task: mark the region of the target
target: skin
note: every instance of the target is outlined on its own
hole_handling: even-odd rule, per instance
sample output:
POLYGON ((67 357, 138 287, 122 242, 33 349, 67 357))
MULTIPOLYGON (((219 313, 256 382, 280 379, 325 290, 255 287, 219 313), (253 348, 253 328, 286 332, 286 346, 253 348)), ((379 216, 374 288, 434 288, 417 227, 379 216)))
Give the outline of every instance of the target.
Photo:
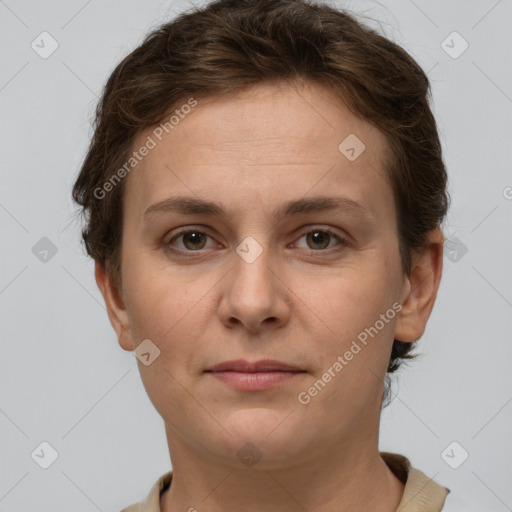
MULTIPOLYGON (((160 349, 160 356, 149 366, 138 363, 145 390, 164 421, 173 469, 172 486, 160 497, 163 512, 194 509, 214 512, 237 510, 256 512, 365 510, 395 512, 405 488, 379 456, 378 441, 383 383, 394 337, 410 343, 422 335, 436 297, 442 270, 442 232, 438 229, 430 234, 431 246, 413 257, 413 268, 409 276, 403 274, 398 247, 396 211, 383 160, 387 145, 383 133, 355 115, 326 87, 306 82, 301 86, 262 84, 228 95, 205 98, 133 170, 126 182, 122 251, 122 289, 116 291, 103 265, 96 263, 96 281, 104 297, 110 319, 122 348, 131 351, 148 338, 160 349), (235 390, 204 371, 216 363, 241 358, 253 361, 268 358, 286 362, 306 371, 274 388, 259 392, 235 390), (396 302, 403 308, 306 406, 298 402, 297 394, 308 389, 350 346, 360 332, 372 325, 396 302), (351 210, 312 212, 275 220, 272 213, 285 201, 321 195, 345 197, 368 207, 367 215, 351 210), (233 217, 159 213, 144 219, 145 209, 157 202, 179 194, 219 202, 233 217), (350 162, 337 148, 349 134, 355 134, 367 146, 357 159, 350 162), (254 238, 262 249, 260 257, 248 264, 235 250, 248 235, 254 238), (250 441, 263 457, 250 468, 237 457, 237 452, 250 441), (203 233, 203 239, 175 235, 183 226, 203 233), (165 243, 171 242, 177 251, 192 253, 191 259, 165 251, 165 243), (316 239, 311 235, 322 228, 335 234, 316 239)), ((133 147, 143 144, 150 130, 140 134, 133 147)))

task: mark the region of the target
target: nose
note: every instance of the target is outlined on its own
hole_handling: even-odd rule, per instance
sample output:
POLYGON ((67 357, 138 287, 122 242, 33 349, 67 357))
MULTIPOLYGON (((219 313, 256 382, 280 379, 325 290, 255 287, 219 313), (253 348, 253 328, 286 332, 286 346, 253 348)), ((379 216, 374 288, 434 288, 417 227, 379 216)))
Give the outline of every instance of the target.
POLYGON ((254 334, 258 334, 265 330, 281 328, 288 323, 290 316, 290 304, 288 288, 285 283, 285 270, 277 261, 267 244, 263 245, 251 237, 250 242, 240 244, 234 256, 233 267, 222 283, 222 297, 219 305, 218 314, 226 327, 244 329, 254 334))

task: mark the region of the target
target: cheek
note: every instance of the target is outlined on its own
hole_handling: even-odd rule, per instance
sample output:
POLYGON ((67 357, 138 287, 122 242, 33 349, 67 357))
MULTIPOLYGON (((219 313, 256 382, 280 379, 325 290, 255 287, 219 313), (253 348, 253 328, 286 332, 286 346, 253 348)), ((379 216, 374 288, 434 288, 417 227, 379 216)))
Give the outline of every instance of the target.
POLYGON ((375 258, 374 264, 350 269, 341 269, 326 283, 310 283, 305 303, 314 313, 314 324, 307 327, 313 335, 312 342, 316 346, 310 353, 316 360, 318 371, 311 379, 311 385, 331 368, 331 373, 325 377, 328 382, 315 399, 315 407, 318 412, 332 400, 342 400, 348 407, 356 409, 363 407, 368 398, 374 394, 380 385, 379 376, 387 369, 396 319, 396 312, 392 307, 396 300, 393 290, 396 289, 396 275, 392 272, 384 272, 384 260, 375 258), (340 363, 338 355, 343 359, 340 363))
POLYGON ((184 315, 189 303, 194 298, 190 296, 191 287, 183 286, 183 273, 176 269, 175 275, 170 274, 170 268, 161 262, 154 250, 138 251, 129 240, 125 241, 123 259, 123 282, 132 329, 143 335, 148 335, 143 330, 157 334, 162 329, 170 329, 179 318, 184 315))
MULTIPOLYGON (((325 429, 335 431, 340 428, 348 427, 349 423, 363 414, 369 402, 378 401, 377 394, 382 385, 381 377, 388 364, 396 315, 392 308, 393 298, 381 279, 380 274, 370 275, 367 267, 367 272, 346 272, 331 280, 327 286, 311 285, 308 291, 306 304, 316 314, 310 317, 314 323, 307 327, 312 336, 308 353, 316 362, 316 371, 300 390, 303 400, 309 400, 309 404, 298 401, 300 411, 303 406, 312 422, 321 423, 329 418, 333 420, 325 429), (387 322, 380 319, 391 307, 391 312, 386 318, 387 322)), ((303 315, 307 311, 308 307, 303 307, 303 315)))
POLYGON ((156 410, 172 424, 179 421, 178 415, 197 414, 197 407, 186 390, 192 374, 200 367, 199 358, 202 353, 201 344, 208 341, 203 333, 208 332, 206 307, 208 303, 208 297, 203 295, 211 286, 200 288, 187 279, 167 275, 169 270, 150 266, 149 261, 143 259, 127 258, 131 270, 125 281, 126 305, 130 320, 131 335, 136 346, 146 339, 151 340, 158 348, 160 352, 157 358, 147 366, 138 361, 138 366, 143 384, 150 399, 156 410))
POLYGON ((390 269, 386 270, 386 265, 382 263, 385 259, 376 257, 373 264, 348 267, 333 270, 328 279, 311 281, 303 291, 303 296, 308 299, 303 302, 322 319, 334 333, 341 335, 342 339, 357 335, 358 331, 375 322, 394 302, 397 288, 395 273, 390 269))
POLYGON ((207 341, 205 334, 210 329, 208 324, 213 314, 207 311, 211 306, 209 289, 213 294, 216 278, 203 273, 196 273, 195 278, 190 271, 177 268, 163 267, 161 263, 155 263, 155 259, 146 254, 126 258, 126 264, 130 271, 124 280, 128 313, 132 335, 135 345, 148 338, 156 344, 161 352, 161 360, 175 372, 182 374, 194 367, 198 355, 201 351, 199 345, 203 340, 207 341))

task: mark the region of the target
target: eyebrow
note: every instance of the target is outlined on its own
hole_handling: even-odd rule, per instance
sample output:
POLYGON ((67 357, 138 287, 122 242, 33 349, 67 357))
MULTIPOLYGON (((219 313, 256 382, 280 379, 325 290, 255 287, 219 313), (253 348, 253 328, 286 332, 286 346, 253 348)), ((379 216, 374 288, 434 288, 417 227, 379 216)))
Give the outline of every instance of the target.
MULTIPOLYGON (((373 219, 374 215, 371 209, 366 205, 347 198, 332 196, 316 196, 318 197, 304 198, 293 200, 283 203, 273 214, 275 219, 309 213, 338 210, 345 211, 349 213, 373 219)), ((229 214, 223 207, 221 203, 200 199, 195 197, 177 196, 160 201, 149 206, 144 213, 144 218, 148 220, 156 214, 161 213, 175 213, 187 215, 199 215, 216 216, 223 220, 232 219, 235 214, 229 214)))

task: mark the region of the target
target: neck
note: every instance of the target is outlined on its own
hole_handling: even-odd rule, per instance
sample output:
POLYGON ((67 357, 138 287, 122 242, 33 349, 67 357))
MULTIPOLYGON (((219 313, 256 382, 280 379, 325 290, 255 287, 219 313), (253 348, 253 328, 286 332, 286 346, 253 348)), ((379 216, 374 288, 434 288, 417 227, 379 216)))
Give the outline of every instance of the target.
POLYGON ((358 439, 351 437, 350 442, 337 442, 335 446, 324 446, 322 453, 315 449, 315 457, 295 458, 293 463, 266 468, 258 463, 253 468, 241 469, 233 465, 210 461, 184 444, 173 429, 166 428, 173 464, 173 479, 170 488, 161 497, 161 512, 189 511, 220 512, 227 510, 244 510, 250 512, 261 512, 275 510, 282 512, 300 512, 312 509, 316 512, 351 511, 395 512, 403 494, 404 485, 393 473, 380 456, 377 445, 378 435, 368 438, 368 432, 362 432, 358 439))

